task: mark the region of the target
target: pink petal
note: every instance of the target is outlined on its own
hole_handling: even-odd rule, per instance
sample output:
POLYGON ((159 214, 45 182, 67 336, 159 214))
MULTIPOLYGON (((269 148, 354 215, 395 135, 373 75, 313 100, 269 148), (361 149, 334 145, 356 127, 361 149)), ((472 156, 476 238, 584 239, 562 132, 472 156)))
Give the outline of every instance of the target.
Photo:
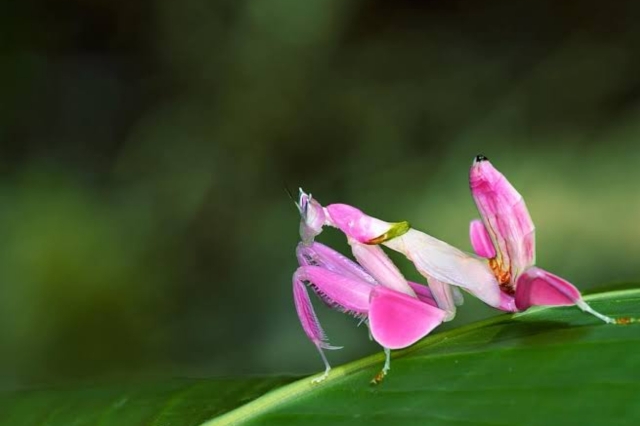
POLYGON ((369 316, 369 326, 374 339, 385 348, 398 349, 409 346, 425 336, 443 321, 445 314, 443 310, 421 302, 416 299, 378 285, 372 289, 369 316))
POLYGON ((479 256, 489 259, 496 257, 496 251, 490 236, 486 228, 481 220, 476 219, 470 222, 470 239, 474 252, 479 256))
POLYGON ((532 267, 527 270, 518 278, 516 288, 515 301, 516 305, 519 310, 525 310, 532 306, 538 305, 547 306, 560 306, 573 305, 582 299, 580 293, 573 285, 561 278, 537 267, 532 267))

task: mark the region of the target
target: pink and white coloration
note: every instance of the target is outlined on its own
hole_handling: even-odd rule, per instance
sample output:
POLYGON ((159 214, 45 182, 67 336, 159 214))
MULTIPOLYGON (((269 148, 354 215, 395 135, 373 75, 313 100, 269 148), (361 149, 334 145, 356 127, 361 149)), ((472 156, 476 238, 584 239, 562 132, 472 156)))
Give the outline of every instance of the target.
POLYGON ((320 381, 327 377, 331 368, 322 349, 338 349, 330 345, 318 321, 309 298, 306 284, 314 290, 328 305, 366 321, 372 338, 382 345, 387 358, 380 377, 384 376, 390 368, 390 350, 403 348, 411 345, 426 335, 445 319, 445 311, 439 309, 428 288, 416 283, 408 282, 379 246, 362 244, 350 239, 353 253, 360 264, 352 261, 329 247, 314 241, 324 226, 331 223, 325 209, 309 195, 301 191, 297 206, 301 215, 300 234, 302 240, 296 249, 299 266, 293 277, 293 289, 295 306, 305 333, 318 349, 325 365, 325 373, 315 381, 320 381))
MULTIPOLYGON (((416 294, 397 268, 380 247, 361 243, 347 234, 348 241, 352 249, 353 254, 357 262, 374 277, 378 283, 415 298, 416 294)), ((327 210, 317 201, 300 189, 299 200, 297 204, 301 216, 300 233, 303 244, 309 245, 322 231, 324 226, 335 226, 327 210)), ((387 226, 382 225, 382 229, 387 229, 387 226)))
POLYGON ((296 251, 300 266, 293 275, 293 290, 295 306, 304 331, 318 349, 325 365, 325 373, 314 382, 324 381, 331 369, 323 349, 340 349, 329 344, 327 338, 319 323, 308 295, 307 284, 326 303, 332 307, 367 322, 372 338, 385 348, 386 359, 382 374, 386 374, 390 367, 390 350, 403 348, 411 345, 426 335, 443 321, 445 313, 436 304, 427 288, 416 283, 407 283, 414 289, 416 296, 412 297, 382 285, 359 265, 325 245, 315 242, 307 244, 300 242, 296 251))
POLYGON ((472 221, 470 227, 471 244, 478 255, 488 259, 491 268, 498 282, 504 304, 492 306, 508 311, 523 311, 534 305, 559 306, 574 305, 608 323, 615 323, 615 320, 599 313, 586 304, 575 286, 555 275, 535 266, 535 228, 522 197, 502 174, 481 154, 474 159, 470 172, 470 189, 482 219, 472 221))
MULTIPOLYGON (((305 235, 319 235, 324 225, 338 228, 345 234, 356 258, 361 265, 365 266, 365 259, 360 259, 359 252, 377 249, 380 257, 386 256, 377 245, 381 244, 401 253, 414 263, 417 269, 427 280, 432 293, 440 308, 448 312, 444 320, 451 320, 455 315, 456 307, 462 303, 462 295, 456 287, 464 288, 492 306, 501 306, 507 302, 501 292, 496 278, 486 260, 464 252, 427 234, 411 228, 407 222, 390 223, 367 215, 355 207, 344 204, 331 204, 323 208, 317 201, 310 198, 301 190, 300 205, 302 209, 315 210, 314 218, 322 217, 323 221, 308 221, 310 229, 305 230, 305 235)), ((378 274, 384 263, 376 261, 371 268, 366 266, 369 272, 377 279, 383 280, 378 274)), ((407 290, 397 287, 395 289, 410 294, 407 290)))

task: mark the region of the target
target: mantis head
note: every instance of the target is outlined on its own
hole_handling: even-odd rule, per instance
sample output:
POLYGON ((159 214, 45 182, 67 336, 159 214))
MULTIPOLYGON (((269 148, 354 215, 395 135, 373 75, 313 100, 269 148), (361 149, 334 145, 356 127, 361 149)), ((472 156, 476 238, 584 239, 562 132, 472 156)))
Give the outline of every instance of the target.
POLYGON ((312 198, 313 195, 305 193, 300 187, 298 201, 295 203, 301 216, 300 229, 300 236, 303 244, 308 245, 312 243, 317 235, 321 234, 323 226, 326 224, 327 218, 324 208, 319 202, 312 198))

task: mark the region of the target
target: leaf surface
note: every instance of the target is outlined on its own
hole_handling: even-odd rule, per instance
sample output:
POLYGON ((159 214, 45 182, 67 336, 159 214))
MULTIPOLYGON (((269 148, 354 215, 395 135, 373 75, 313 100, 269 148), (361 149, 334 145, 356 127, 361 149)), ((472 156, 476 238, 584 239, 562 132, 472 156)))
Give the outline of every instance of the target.
MULTIPOLYGON (((492 425, 546 426, 551 425, 640 425, 640 325, 636 322, 626 325, 608 325, 574 307, 536 308, 516 315, 503 315, 446 332, 433 334, 407 350, 394 352, 390 374, 378 385, 368 384, 383 365, 382 353, 335 368, 327 380, 313 385, 310 376, 288 384, 292 378, 187 380, 141 385, 101 387, 76 390, 40 390, 0 394, 0 424, 16 426, 47 425, 119 425, 200 425, 209 426, 230 424, 327 425, 492 425)), ((640 318, 640 290, 633 289, 599 294, 585 298, 595 309, 617 318, 640 318)))

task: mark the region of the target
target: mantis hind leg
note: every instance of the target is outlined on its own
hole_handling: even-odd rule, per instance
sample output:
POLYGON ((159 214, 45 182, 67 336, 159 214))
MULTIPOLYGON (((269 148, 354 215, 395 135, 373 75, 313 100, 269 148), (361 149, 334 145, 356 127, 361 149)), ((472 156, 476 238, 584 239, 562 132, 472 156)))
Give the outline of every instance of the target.
POLYGON ((607 323, 616 323, 615 319, 602 314, 596 311, 585 302, 577 288, 565 280, 540 268, 535 267, 531 267, 524 272, 518 279, 516 287, 515 301, 516 307, 520 310, 525 310, 532 306, 566 306, 575 305, 583 311, 591 314, 603 321, 607 323))

